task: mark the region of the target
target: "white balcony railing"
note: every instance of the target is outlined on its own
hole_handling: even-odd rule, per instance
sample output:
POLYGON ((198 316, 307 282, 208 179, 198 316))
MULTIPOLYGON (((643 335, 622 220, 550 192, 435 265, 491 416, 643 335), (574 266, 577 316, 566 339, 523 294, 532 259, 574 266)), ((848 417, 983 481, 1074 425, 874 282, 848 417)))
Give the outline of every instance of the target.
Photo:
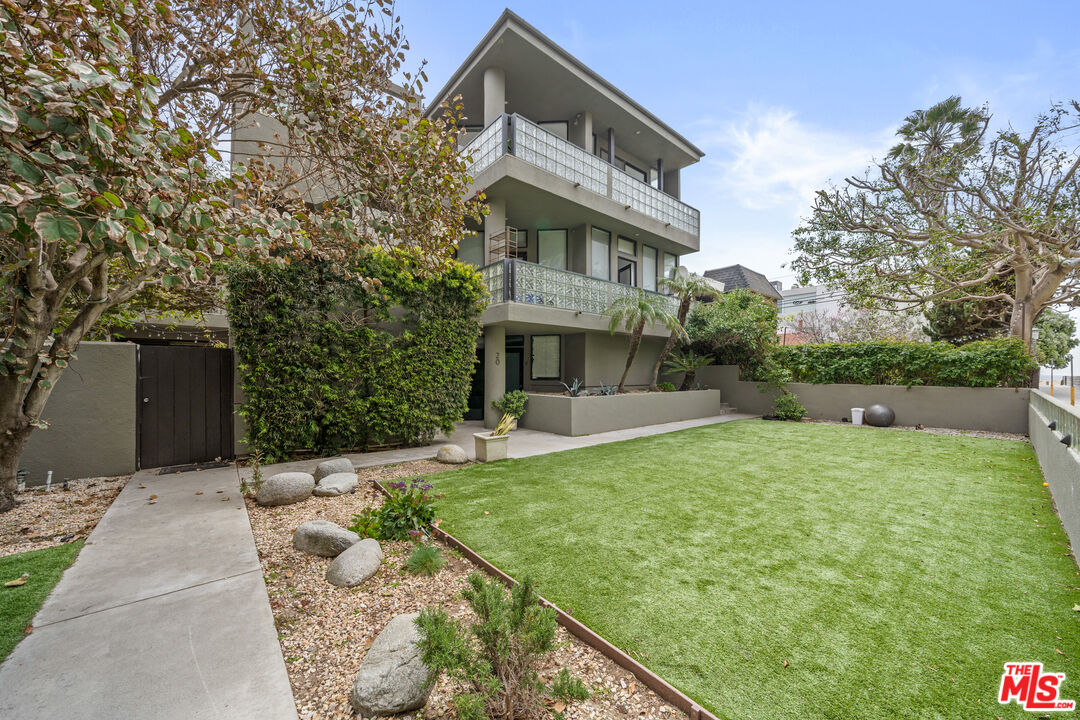
MULTIPOLYGON (((632 296, 642 291, 638 288, 592 277, 573 272, 513 259, 497 261, 480 269, 490 294, 492 303, 512 302, 543 306, 598 314, 602 314, 619 297, 632 296)), ((661 298, 668 311, 675 315, 678 309, 678 302, 674 297, 648 291, 643 292, 661 298)))
POLYGON ((504 154, 510 154, 598 194, 609 198, 644 215, 698 237, 700 230, 700 214, 698 210, 622 171, 570 142, 550 133, 520 115, 501 115, 489 125, 462 150, 472 157, 467 171, 474 178, 504 154))

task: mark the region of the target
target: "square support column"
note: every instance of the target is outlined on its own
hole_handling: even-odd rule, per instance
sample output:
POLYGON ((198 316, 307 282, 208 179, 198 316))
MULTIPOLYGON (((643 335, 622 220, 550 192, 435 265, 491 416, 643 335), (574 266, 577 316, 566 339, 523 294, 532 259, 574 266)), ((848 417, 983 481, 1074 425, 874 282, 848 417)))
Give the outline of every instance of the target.
POLYGON ((483 92, 484 124, 485 128, 505 112, 505 74, 502 68, 496 67, 490 67, 484 70, 483 79, 483 92))
POLYGON ((505 393, 506 382, 505 355, 505 328, 501 326, 486 326, 484 330, 484 427, 493 429, 499 420, 499 414, 490 404, 505 393))

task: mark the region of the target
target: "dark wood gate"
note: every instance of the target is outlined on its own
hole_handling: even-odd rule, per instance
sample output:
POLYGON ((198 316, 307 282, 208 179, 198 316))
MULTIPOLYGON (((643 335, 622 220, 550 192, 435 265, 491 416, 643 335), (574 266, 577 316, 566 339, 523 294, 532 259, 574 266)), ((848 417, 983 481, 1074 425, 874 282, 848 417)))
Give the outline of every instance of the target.
POLYGON ((233 355, 231 350, 188 346, 140 345, 138 356, 138 454, 140 468, 149 468, 197 463, 232 458, 234 454, 233 433, 233 355))

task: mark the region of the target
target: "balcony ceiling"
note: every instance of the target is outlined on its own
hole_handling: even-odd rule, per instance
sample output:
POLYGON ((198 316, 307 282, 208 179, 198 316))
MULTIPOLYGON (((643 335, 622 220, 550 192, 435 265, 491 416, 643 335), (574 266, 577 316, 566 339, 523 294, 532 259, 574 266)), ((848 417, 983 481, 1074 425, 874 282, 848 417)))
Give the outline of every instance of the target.
POLYGON ((698 161, 705 154, 679 134, 512 12, 506 11, 465 62, 437 95, 427 113, 434 114, 440 103, 458 94, 462 96, 470 125, 483 125, 483 74, 488 67, 502 67, 506 78, 506 112, 520 114, 536 122, 564 120, 572 123, 578 113, 588 110, 593 112, 593 132, 603 139, 609 127, 614 127, 617 153, 622 150, 651 164, 662 157, 666 169, 681 168, 698 161))

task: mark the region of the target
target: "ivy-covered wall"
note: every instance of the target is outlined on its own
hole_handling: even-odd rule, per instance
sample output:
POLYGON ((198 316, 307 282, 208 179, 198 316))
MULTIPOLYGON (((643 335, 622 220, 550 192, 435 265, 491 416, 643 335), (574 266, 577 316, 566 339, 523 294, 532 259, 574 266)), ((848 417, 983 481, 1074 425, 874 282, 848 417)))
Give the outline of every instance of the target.
POLYGON ((428 442, 438 430, 449 431, 465 413, 486 291, 476 270, 455 262, 438 272, 420 272, 406 261, 375 252, 359 261, 351 274, 368 280, 350 279, 327 263, 296 261, 285 264, 242 264, 230 269, 228 311, 246 397, 239 410, 248 423, 250 448, 260 450, 267 461, 278 461, 299 448, 327 454, 394 441, 412 445, 428 442))

